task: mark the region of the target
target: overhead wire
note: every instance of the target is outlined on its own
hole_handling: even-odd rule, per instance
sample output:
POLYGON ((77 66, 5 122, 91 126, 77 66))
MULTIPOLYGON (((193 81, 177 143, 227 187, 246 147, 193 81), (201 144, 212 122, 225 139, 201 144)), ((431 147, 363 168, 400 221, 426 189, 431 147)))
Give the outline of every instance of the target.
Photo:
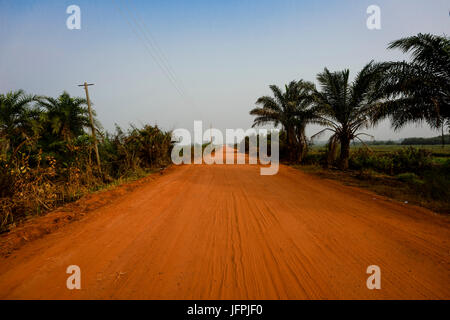
POLYGON ((175 71, 172 67, 167 57, 164 52, 158 44, 157 40, 155 38, 145 22, 139 14, 139 10, 134 6, 134 4, 129 5, 132 1, 130 0, 129 1, 125 0, 125 1, 129 6, 128 6, 130 13, 132 10, 137 19, 137 23, 135 19, 136 24, 142 25, 141 30, 153 48, 162 65, 163 65, 173 79, 184 94, 189 97, 184 87, 183 83, 175 71))
MULTIPOLYGON (((118 9, 119 13, 126 22, 132 31, 136 36, 143 44, 145 48, 149 54, 178 93, 183 100, 189 105, 193 105, 193 103, 179 84, 180 81, 178 81, 173 71, 171 72, 166 63, 162 62, 161 57, 154 53, 151 49, 155 50, 155 45, 150 41, 141 25, 139 24, 129 10, 127 10, 132 19, 134 23, 139 29, 142 34, 142 36, 138 31, 133 25, 131 21, 124 11, 116 1, 112 0, 118 9)), ((160 54, 161 52, 160 48, 159 50, 160 54)))

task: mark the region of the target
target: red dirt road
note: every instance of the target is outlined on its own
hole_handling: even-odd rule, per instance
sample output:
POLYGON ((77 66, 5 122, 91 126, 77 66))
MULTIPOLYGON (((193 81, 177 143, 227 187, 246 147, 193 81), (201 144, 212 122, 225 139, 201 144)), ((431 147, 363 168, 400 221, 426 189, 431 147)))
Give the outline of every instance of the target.
POLYGON ((448 217, 438 216, 426 210, 386 200, 369 192, 314 177, 285 166, 275 176, 261 176, 257 165, 187 165, 172 168, 166 174, 98 209, 83 218, 26 245, 7 258, 0 259, 0 299, 245 299, 413 299, 450 299, 450 223, 448 217), (66 267, 77 264, 81 269, 81 290, 67 290, 66 285, 66 267), (366 267, 377 264, 381 269, 381 290, 367 290, 366 267))

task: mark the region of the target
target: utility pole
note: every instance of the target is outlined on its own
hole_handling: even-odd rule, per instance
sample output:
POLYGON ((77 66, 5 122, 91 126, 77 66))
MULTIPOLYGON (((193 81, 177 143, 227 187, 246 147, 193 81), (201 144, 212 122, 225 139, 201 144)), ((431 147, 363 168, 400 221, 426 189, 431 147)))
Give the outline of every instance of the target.
POLYGON ((85 82, 81 85, 77 85, 80 87, 84 87, 85 91, 89 114, 91 127, 93 140, 97 163, 100 174, 102 174, 100 159, 98 149, 96 136, 96 132, 93 119, 92 111, 88 90, 88 86, 91 86, 95 84, 89 84, 85 82))

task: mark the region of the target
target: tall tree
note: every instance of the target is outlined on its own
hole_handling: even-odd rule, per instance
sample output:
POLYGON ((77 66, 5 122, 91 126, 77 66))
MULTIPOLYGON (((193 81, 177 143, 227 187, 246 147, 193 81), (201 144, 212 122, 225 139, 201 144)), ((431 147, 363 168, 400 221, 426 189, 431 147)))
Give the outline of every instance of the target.
POLYGON ((376 118, 389 117, 395 129, 399 129, 409 123, 425 121, 433 128, 440 129, 450 122, 450 38, 428 34, 417 34, 417 35, 396 40, 389 44, 388 49, 399 49, 406 53, 411 53, 411 62, 391 62, 385 77, 383 89, 386 95, 386 101, 381 103, 376 118))
POLYGON ((317 79, 321 87, 321 91, 314 94, 315 103, 320 110, 322 123, 328 127, 313 136, 319 135, 326 131, 331 131, 332 135, 330 139, 331 150, 334 150, 334 144, 340 142, 340 150, 339 165, 341 169, 347 169, 350 152, 350 142, 354 139, 362 140, 358 136, 367 134, 359 132, 361 129, 368 128, 372 123, 371 119, 375 109, 382 96, 379 88, 383 74, 385 64, 375 63, 372 61, 363 68, 357 75, 352 83, 349 79, 350 71, 346 70, 335 72, 330 72, 326 67, 322 73, 318 74, 317 79))
POLYGON ((313 95, 316 90, 314 83, 301 80, 297 84, 297 90, 294 90, 291 99, 292 103, 295 104, 294 111, 297 147, 296 154, 299 161, 302 160, 307 151, 308 143, 305 131, 307 125, 313 123, 322 124, 322 122, 318 115, 318 108, 313 105, 313 95))
POLYGON ((47 124, 48 128, 51 132, 51 134, 71 145, 74 138, 84 134, 84 129, 90 125, 86 99, 77 97, 71 97, 67 92, 63 92, 58 98, 46 97, 40 100, 39 105, 45 109, 45 113, 43 115, 43 121, 47 124))
POLYGON ((257 99, 256 103, 259 106, 251 110, 250 114, 256 116, 253 126, 263 125, 269 123, 275 126, 281 125, 286 134, 287 143, 289 151, 289 157, 291 161, 296 161, 301 159, 306 149, 306 143, 305 128, 307 124, 314 121, 317 117, 314 109, 311 105, 312 101, 311 95, 315 88, 312 83, 300 80, 299 82, 292 81, 284 87, 284 91, 276 85, 271 85, 270 88, 274 96, 263 96, 257 99))
POLYGON ((16 91, 12 91, 5 94, 0 94, 0 146, 3 155, 10 149, 13 151, 36 134, 38 130, 38 123, 39 111, 36 109, 31 107, 30 104, 38 100, 37 96, 25 94, 23 90, 16 91))

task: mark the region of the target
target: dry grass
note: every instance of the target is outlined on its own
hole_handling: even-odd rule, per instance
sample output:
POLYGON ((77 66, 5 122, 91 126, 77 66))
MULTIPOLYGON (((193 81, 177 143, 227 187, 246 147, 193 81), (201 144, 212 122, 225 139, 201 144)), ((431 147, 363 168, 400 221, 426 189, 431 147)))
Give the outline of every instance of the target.
POLYGON ((411 204, 418 205, 439 213, 450 214, 450 201, 447 199, 432 199, 417 192, 417 188, 410 183, 402 181, 395 177, 369 170, 355 171, 343 171, 331 169, 326 169, 318 165, 293 165, 293 167, 307 173, 315 175, 325 179, 330 179, 337 180, 346 185, 364 188, 374 192, 380 195, 388 197, 402 202, 406 201, 411 204))

